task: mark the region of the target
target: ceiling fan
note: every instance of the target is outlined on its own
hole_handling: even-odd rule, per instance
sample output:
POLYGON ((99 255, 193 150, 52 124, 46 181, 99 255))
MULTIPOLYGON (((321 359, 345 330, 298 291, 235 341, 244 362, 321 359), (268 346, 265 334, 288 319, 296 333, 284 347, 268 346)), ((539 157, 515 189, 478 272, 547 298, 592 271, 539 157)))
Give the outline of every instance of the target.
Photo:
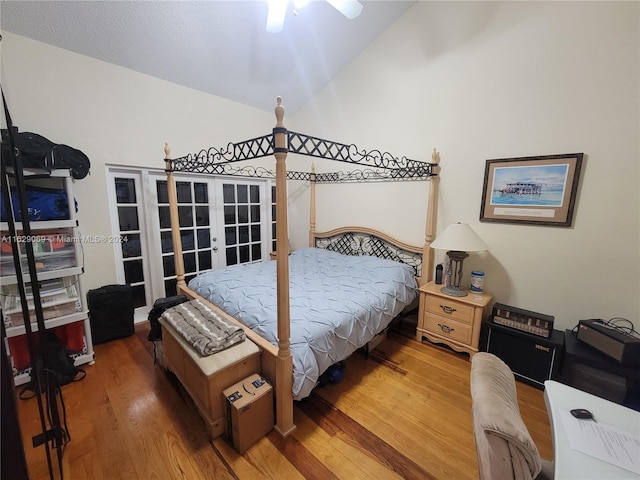
MULTIPOLYGON (((269 33, 276 33, 281 31, 283 27, 286 12, 289 0, 268 0, 269 7, 268 11, 266 29, 269 33)), ((339 11, 349 19, 355 18, 361 13, 363 6, 361 2, 357 0, 325 0, 331 5, 339 11)), ((307 0, 294 0, 295 9, 294 14, 301 7, 309 1, 307 0)))

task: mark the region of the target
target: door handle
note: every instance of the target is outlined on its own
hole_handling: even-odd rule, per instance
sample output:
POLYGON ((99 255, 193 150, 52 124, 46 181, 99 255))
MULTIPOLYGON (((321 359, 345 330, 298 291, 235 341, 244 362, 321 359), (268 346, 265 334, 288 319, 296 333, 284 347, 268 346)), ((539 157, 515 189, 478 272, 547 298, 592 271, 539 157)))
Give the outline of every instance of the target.
POLYGON ((218 248, 219 247, 216 246, 212 247, 212 250, 215 252, 219 251, 218 250, 218 248))

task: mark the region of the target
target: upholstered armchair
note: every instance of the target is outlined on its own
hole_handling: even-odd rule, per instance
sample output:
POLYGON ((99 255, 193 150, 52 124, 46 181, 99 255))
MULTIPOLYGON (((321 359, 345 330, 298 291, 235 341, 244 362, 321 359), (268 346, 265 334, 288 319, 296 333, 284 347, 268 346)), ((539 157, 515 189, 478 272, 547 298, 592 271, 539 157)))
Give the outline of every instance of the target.
POLYGON ((518 405, 515 379, 511 370, 501 359, 490 353, 480 352, 473 356, 471 370, 471 388, 475 442, 478 460, 479 476, 481 480, 514 480, 553 479, 553 463, 542 459, 521 417, 518 405))

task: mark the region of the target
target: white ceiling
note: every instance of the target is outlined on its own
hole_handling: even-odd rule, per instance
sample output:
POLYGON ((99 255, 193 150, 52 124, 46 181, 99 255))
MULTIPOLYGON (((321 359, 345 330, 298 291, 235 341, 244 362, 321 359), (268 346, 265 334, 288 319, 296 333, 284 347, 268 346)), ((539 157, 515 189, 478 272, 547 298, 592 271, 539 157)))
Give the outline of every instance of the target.
POLYGON ((412 5, 415 1, 363 1, 364 7, 359 17, 349 20, 323 0, 312 1, 295 15, 291 4, 288 8, 283 31, 276 34, 266 32, 267 2, 261 1, 17 1, 1 0, 0 5, 0 30, 20 35, 204 92, 268 111, 272 111, 275 97, 282 96, 289 112, 295 112, 328 83, 354 58, 412 5))

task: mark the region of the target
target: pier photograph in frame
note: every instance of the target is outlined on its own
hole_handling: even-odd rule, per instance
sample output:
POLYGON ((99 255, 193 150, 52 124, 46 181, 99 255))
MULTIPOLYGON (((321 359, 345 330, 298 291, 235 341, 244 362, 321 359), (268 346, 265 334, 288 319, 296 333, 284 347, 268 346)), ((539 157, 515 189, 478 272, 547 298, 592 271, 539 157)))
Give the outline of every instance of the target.
POLYGON ((480 215, 480 221, 491 222, 568 227, 572 224, 574 208, 583 157, 583 153, 487 160, 486 163, 480 215))

